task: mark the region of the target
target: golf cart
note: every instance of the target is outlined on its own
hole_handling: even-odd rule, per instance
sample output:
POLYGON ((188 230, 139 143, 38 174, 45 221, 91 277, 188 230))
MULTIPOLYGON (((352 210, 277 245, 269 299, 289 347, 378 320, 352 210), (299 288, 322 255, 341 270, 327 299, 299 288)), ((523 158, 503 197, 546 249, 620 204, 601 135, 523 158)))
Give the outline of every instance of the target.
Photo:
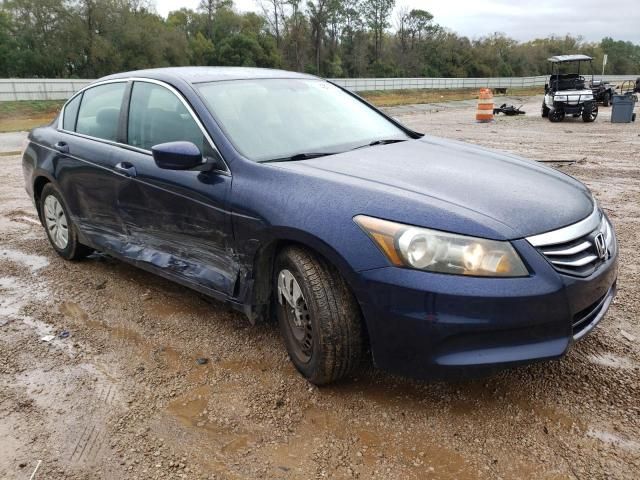
POLYGON ((595 101, 601 104, 606 107, 610 105, 613 96, 615 92, 615 86, 611 84, 605 80, 599 79, 601 80, 592 80, 590 87, 593 93, 595 101))
POLYGON ((577 117, 582 116, 583 122, 593 122, 598 114, 598 107, 592 90, 587 88, 585 77, 581 75, 581 70, 589 70, 591 78, 590 83, 593 84, 592 56, 579 55, 561 55, 552 57, 547 60, 551 63, 552 71, 549 81, 545 86, 545 95, 542 107, 542 116, 548 118, 552 122, 561 122, 567 114, 577 117))

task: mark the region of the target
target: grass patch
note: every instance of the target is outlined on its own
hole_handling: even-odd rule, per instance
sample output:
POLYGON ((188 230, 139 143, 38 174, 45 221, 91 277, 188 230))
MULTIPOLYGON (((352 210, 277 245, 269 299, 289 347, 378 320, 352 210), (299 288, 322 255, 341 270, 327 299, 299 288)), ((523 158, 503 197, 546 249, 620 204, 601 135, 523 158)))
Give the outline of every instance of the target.
MULTIPOLYGON (((478 99, 478 89, 445 89, 441 90, 427 89, 417 89, 415 90, 398 90, 378 91, 358 92, 358 94, 375 105, 381 107, 387 107, 412 104, 434 103, 461 100, 478 99)), ((535 88, 515 89, 508 89, 507 95, 514 96, 529 96, 543 94, 544 92, 542 87, 533 87, 535 88)))
POLYGON ((0 102, 0 132, 7 132, 29 130, 38 126, 46 124, 52 121, 64 103, 64 100, 34 100, 32 101, 14 101, 0 102))

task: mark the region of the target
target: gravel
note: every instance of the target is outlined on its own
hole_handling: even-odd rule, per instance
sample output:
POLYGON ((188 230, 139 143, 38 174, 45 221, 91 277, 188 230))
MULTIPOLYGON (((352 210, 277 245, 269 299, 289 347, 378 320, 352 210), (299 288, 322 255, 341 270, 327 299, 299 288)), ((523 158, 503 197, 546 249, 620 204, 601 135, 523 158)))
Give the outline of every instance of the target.
MULTIPOLYGON (((588 184, 612 219, 619 237, 621 265, 617 297, 603 323, 561 360, 510 370, 485 379, 453 383, 422 383, 392 376, 366 366, 356 378, 320 390, 304 381, 292 368, 274 324, 250 327, 241 315, 192 291, 99 254, 73 264, 56 257, 25 193, 18 156, 0 156, 0 413, 0 478, 28 478, 41 460, 37 476, 46 479, 153 478, 459 478, 537 478, 640 479, 640 269, 636 260, 640 242, 640 129, 638 124, 610 124, 606 108, 592 125, 570 119, 554 125, 538 116, 540 98, 514 99, 529 115, 518 117, 498 117, 494 124, 475 124, 473 105, 387 109, 402 121, 419 130, 528 156, 551 164, 588 184), (56 336, 49 342, 39 341, 45 335, 56 336)), ((0 135, 0 150, 11 151, 17 137, 0 135)))

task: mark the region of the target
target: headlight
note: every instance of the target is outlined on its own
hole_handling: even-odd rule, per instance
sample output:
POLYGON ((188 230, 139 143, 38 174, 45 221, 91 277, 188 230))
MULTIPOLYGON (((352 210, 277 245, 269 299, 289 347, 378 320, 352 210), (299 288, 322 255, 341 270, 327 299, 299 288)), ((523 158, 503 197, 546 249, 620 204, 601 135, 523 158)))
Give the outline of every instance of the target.
POLYGON ((393 265, 435 272, 464 275, 502 277, 515 277, 528 275, 528 271, 509 242, 498 241, 472 237, 406 225, 362 215, 358 215, 353 219, 369 236, 393 265))

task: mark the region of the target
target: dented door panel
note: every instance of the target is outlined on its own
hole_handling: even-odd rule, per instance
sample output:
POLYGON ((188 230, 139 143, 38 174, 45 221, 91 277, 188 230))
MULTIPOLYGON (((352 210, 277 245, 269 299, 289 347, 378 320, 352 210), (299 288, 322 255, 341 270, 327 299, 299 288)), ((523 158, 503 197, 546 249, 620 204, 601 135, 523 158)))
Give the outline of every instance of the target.
POLYGON ((225 208, 231 185, 231 177, 213 172, 181 171, 162 170, 156 166, 151 156, 145 153, 126 151, 126 159, 135 167, 135 176, 120 185, 117 195, 118 211, 127 233, 127 242, 119 247, 120 254, 133 261, 148 263, 190 283, 195 283, 228 296, 233 296, 238 270, 238 262, 234 254, 229 214, 225 208))

